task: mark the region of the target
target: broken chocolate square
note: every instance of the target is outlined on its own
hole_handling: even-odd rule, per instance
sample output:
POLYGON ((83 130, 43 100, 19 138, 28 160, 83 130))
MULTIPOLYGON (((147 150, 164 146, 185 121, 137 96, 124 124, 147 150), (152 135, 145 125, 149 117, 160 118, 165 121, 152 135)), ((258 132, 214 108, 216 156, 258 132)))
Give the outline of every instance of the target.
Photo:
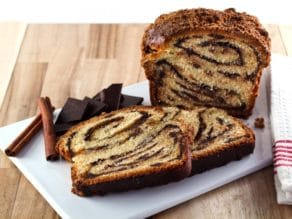
POLYGON ((107 105, 99 101, 92 99, 88 97, 85 97, 83 101, 87 102, 88 104, 87 110, 86 111, 82 119, 87 119, 94 116, 98 115, 105 110, 106 110, 107 106, 107 105))
POLYGON ((104 91, 103 89, 102 91, 98 92, 95 96, 91 98, 93 100, 102 102, 106 99, 105 98, 103 90, 104 91))
POLYGON ((108 107, 106 110, 107 112, 119 109, 120 103, 121 94, 122 84, 113 84, 108 87, 109 88, 104 89, 92 98, 94 100, 96 100, 105 103, 108 107))
POLYGON ((107 88, 98 93, 92 98, 86 97, 82 100, 72 98, 68 98, 56 122, 55 127, 56 134, 59 136, 63 134, 67 131, 74 125, 75 125, 79 122, 101 114, 103 112, 108 112, 134 105, 139 105, 143 102, 143 98, 134 96, 126 95, 121 94, 122 84, 112 84, 107 88))
POLYGON ((67 123, 55 124, 54 127, 57 137, 58 136, 62 135, 67 131, 74 125, 78 122, 74 122, 72 123, 67 123))
POLYGON ((143 101, 143 98, 141 97, 132 96, 128 95, 122 94, 120 102, 120 104, 119 108, 124 108, 130 106, 136 105, 140 105, 143 101))
POLYGON ((83 120, 82 119, 88 106, 88 102, 72 98, 68 98, 62 110, 59 115, 58 119, 57 119, 56 123, 66 123, 71 122, 83 120))

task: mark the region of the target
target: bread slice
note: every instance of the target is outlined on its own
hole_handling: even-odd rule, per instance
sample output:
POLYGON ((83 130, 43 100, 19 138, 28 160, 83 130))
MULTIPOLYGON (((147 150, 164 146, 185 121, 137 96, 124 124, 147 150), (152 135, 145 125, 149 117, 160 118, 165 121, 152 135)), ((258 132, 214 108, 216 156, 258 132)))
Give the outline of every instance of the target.
MULTIPOLYGON (((191 146, 192 168, 191 175, 192 175, 224 165, 231 161, 238 160, 247 155, 253 152, 255 145, 255 136, 253 130, 245 125, 241 120, 232 116, 228 115, 226 111, 216 108, 196 107, 192 110, 181 110, 181 111, 177 118, 193 128, 194 136, 191 146)), ((168 107, 164 107, 165 110, 170 108, 168 107)))
POLYGON ((136 106, 112 112, 95 117, 76 126, 69 130, 65 135, 61 137, 57 144, 57 149, 64 158, 73 162, 71 172, 73 184, 73 192, 79 195, 84 196, 135 189, 148 186, 160 185, 179 180, 188 176, 191 171, 191 167, 190 146, 195 133, 192 127, 184 123, 180 118, 180 110, 176 108, 170 108, 164 109, 157 107, 136 106))
POLYGON ((261 25, 256 17, 230 9, 223 11, 199 8, 195 9, 182 10, 162 15, 145 30, 142 43, 142 63, 147 77, 150 81, 151 105, 176 106, 191 110, 194 106, 211 106, 226 109, 232 116, 247 117, 251 115, 258 91, 262 70, 270 63, 270 39, 267 32, 261 25))
POLYGON ((191 175, 199 173, 217 167, 224 165, 229 162, 234 160, 238 160, 247 155, 253 152, 255 145, 255 137, 253 131, 245 125, 242 121, 227 114, 225 111, 214 108, 205 108, 198 113, 199 126, 198 131, 195 136, 193 142, 191 149, 192 157, 192 171, 191 175))
POLYGON ((253 151, 255 139, 252 130, 245 126, 240 120, 228 115, 225 111, 214 108, 197 107, 191 111, 183 110, 173 107, 166 107, 162 108, 156 107, 136 106, 109 113, 93 118, 74 127, 59 139, 56 147, 60 154, 66 159, 73 162, 72 169, 73 193, 84 196, 141 188, 147 186, 159 185, 179 180, 191 174, 199 173, 205 170, 220 166, 230 161, 239 159, 253 151))

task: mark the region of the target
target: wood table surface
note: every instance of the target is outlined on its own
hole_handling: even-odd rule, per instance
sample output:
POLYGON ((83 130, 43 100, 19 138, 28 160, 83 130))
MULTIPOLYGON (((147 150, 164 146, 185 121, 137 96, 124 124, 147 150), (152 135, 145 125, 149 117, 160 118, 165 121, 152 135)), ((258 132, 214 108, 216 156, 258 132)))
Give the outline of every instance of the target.
MULTIPOLYGON (((140 64, 140 48, 141 38, 146 25, 138 24, 83 24, 79 25, 67 24, 33 24, 28 26, 11 77, 7 91, 0 90, 4 98, 0 113, 0 127, 35 115, 37 111, 37 100, 39 96, 50 96, 55 107, 61 107, 68 97, 82 98, 86 96, 91 96, 103 88, 114 82, 122 82, 126 86, 146 79, 140 64)), ((153 216, 153 218, 292 218, 292 206, 281 206, 276 203, 276 196, 274 186, 273 169, 271 166, 228 184, 153 216)), ((40 194, 0 150, 0 218, 60 218, 57 214, 40 194)), ((265 25, 272 39, 272 52, 292 56, 292 25, 265 25)))

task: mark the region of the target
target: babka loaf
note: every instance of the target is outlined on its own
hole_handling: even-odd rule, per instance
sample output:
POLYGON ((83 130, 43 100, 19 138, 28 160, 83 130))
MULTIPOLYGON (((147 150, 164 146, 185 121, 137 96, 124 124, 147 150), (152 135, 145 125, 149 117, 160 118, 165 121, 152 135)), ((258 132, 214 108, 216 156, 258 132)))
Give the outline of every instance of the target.
POLYGON ((230 161, 239 159, 245 155, 252 152, 254 148, 254 136, 252 130, 246 127, 241 121, 230 116, 223 110, 213 108, 197 107, 190 111, 172 107, 157 107, 135 106, 95 117, 72 128, 59 140, 56 147, 60 154, 66 159, 73 162, 72 169, 73 192, 80 195, 104 194, 110 192, 122 191, 163 184, 181 179, 189 175, 201 172, 224 164, 230 161))
POLYGON ((73 184, 73 192, 79 195, 86 196, 94 194, 104 194, 109 192, 122 191, 144 187, 165 184, 172 181, 176 181, 186 177, 191 173, 191 167, 190 146, 193 138, 194 130, 176 118, 179 118, 180 110, 174 108, 166 110, 156 107, 137 107, 127 108, 93 118, 76 126, 67 132, 57 143, 57 149, 64 158, 73 161, 71 172, 73 184))
POLYGON ((239 13, 232 9, 221 11, 200 8, 198 9, 182 10, 160 16, 145 31, 142 43, 142 63, 147 77, 150 81, 150 93, 152 105, 177 106, 186 109, 192 109, 194 105, 213 106, 225 109, 232 115, 242 117, 248 117, 252 112, 256 97, 263 68, 269 65, 270 57, 270 39, 267 32, 261 25, 256 17, 243 13, 239 13))

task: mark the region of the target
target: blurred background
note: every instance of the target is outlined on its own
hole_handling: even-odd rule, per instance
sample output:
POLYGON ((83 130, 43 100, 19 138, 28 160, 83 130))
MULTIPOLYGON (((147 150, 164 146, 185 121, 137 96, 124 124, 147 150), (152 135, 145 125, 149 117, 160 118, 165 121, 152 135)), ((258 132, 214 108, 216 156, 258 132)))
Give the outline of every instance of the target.
POLYGON ((292 23, 292 17, 291 8, 287 0, 258 1, 250 0, 177 0, 141 0, 137 1, 129 0, 56 0, 27 0, 23 1, 19 0, 1 0, 0 7, 0 20, 15 20, 29 22, 70 22, 75 23, 86 22, 119 23, 145 23, 152 22, 156 17, 162 13, 184 8, 203 7, 218 9, 223 9, 233 7, 240 11, 245 11, 251 14, 256 14, 263 23, 292 23))

